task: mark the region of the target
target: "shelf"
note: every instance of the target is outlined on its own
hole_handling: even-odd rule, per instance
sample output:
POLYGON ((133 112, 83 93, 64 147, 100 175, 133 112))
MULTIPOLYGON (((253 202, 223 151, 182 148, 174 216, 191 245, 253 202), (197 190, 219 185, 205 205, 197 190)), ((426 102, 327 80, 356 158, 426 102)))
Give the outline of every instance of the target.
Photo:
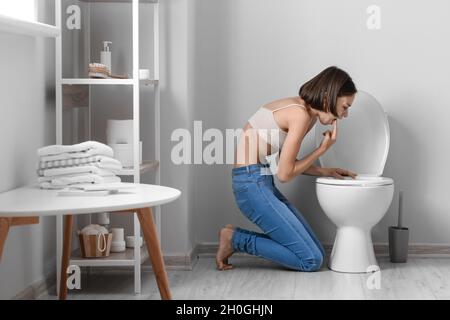
MULTIPOLYGON (((75 250, 72 255, 70 262, 71 265, 76 265, 80 267, 94 267, 125 266, 134 266, 134 248, 127 248, 125 252, 121 253, 111 253, 109 257, 103 258, 91 258, 89 259, 81 257, 81 250, 79 249, 75 250)), ((141 249, 141 264, 145 262, 148 258, 148 252, 145 244, 141 249)))
MULTIPOLYGON (((89 131, 88 135, 91 136, 93 113, 91 107, 90 90, 101 89, 96 86, 118 90, 132 91, 132 98, 131 102, 134 119, 140 124, 143 119, 146 123, 153 120, 141 118, 141 103, 140 94, 144 91, 154 91, 154 120, 155 135, 147 138, 155 140, 155 158, 159 160, 161 152, 160 142, 161 138, 161 105, 160 70, 160 33, 161 25, 159 0, 80 0, 83 7, 87 9, 83 18, 86 22, 96 19, 95 10, 88 9, 97 6, 102 7, 107 4, 124 6, 131 11, 131 20, 128 24, 131 30, 132 51, 123 52, 122 54, 132 56, 132 65, 122 74, 132 79, 97 79, 89 78, 87 73, 75 74, 67 74, 67 78, 63 77, 62 73, 65 60, 70 58, 63 55, 63 40, 71 41, 60 31, 65 25, 66 15, 62 1, 55 0, 55 23, 59 28, 55 46, 56 100, 56 144, 63 144, 66 123, 65 118, 65 107, 79 108, 86 106, 90 109, 83 113, 84 119, 78 118, 86 123, 85 128, 89 131), (141 40, 139 36, 141 9, 147 5, 152 6, 153 13, 144 19, 153 19, 153 51, 148 58, 154 62, 144 67, 152 70, 154 79, 139 80, 140 58, 140 44, 141 40)), ((128 267, 134 267, 134 292, 139 294, 141 290, 141 270, 140 266, 148 257, 148 253, 144 246, 140 251, 140 259, 134 259, 134 249, 128 249, 123 253, 112 253, 108 258, 82 259, 80 250, 73 252, 70 264, 82 267, 109 267, 113 268, 128 267)), ((115 173, 138 184, 141 180, 139 175, 153 170, 156 185, 161 185, 160 161, 145 161, 141 166, 133 168, 126 168, 115 173)), ((90 45, 97 26, 86 23, 85 30, 79 40, 78 44, 89 44, 78 48, 84 50, 87 57, 92 55, 90 45)), ((56 249, 58 256, 62 252, 63 240, 63 217, 57 217, 57 236, 56 249)), ((161 233, 161 209, 158 205, 155 209, 155 220, 159 240, 161 233)), ((123 26, 117 25, 113 19, 104 27, 114 32, 118 32, 123 26)), ((58 258, 57 279, 61 278, 61 268, 60 261, 58 258)), ((127 227, 137 226, 139 222, 135 215, 128 215, 133 217, 133 225, 127 227)), ((73 118, 81 116, 74 111, 73 118)), ((146 44, 151 39, 145 39, 146 44)), ((135 228, 133 233, 139 233, 135 228)), ((84 64, 91 61, 84 61, 84 64)), ((79 59, 78 63, 82 63, 79 59)))
MULTIPOLYGON (((61 80, 63 85, 134 85, 134 79, 102 79, 80 78, 65 78, 61 80)), ((148 86, 157 84, 159 81, 157 80, 149 79, 147 80, 140 80, 140 84, 148 86)))
MULTIPOLYGON (((143 174, 150 171, 156 171, 159 166, 159 161, 155 161, 151 160, 153 161, 144 161, 140 169, 140 173, 143 174)), ((125 168, 122 170, 118 170, 114 171, 115 174, 119 176, 133 176, 134 174, 134 169, 132 168, 125 168)))
POLYGON ((45 24, 37 22, 23 20, 14 18, 0 14, 0 31, 13 34, 44 37, 53 38, 60 36, 61 32, 60 29, 52 25, 45 24))
POLYGON ((140 80, 140 84, 146 86, 157 85, 159 82, 159 80, 148 79, 146 80, 140 80))

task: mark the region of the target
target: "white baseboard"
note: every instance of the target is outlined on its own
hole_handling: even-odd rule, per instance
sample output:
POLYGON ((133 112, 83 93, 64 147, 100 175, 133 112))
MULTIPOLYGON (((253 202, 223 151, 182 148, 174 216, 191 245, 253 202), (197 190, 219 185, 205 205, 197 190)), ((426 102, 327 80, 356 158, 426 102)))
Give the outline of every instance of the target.
POLYGON ((16 300, 34 300, 43 294, 47 293, 52 292, 52 288, 54 290, 56 283, 56 273, 51 273, 42 279, 37 281, 33 283, 11 299, 16 300))
MULTIPOLYGON (((450 245, 446 244, 413 243, 409 245, 408 255, 409 257, 428 258, 436 257, 445 258, 450 258, 450 245)), ((214 256, 218 248, 218 243, 198 243, 195 249, 198 255, 198 256, 209 257, 214 256)), ((389 256, 389 247, 388 243, 375 243, 374 248, 376 256, 381 257, 389 256)), ((331 253, 333 244, 324 244, 324 248, 328 256, 331 253)))

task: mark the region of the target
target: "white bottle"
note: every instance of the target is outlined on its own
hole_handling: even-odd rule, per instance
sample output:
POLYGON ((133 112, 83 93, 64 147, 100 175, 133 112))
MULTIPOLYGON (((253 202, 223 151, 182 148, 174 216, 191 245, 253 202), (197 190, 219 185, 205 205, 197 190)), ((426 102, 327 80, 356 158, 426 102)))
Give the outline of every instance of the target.
POLYGON ((109 233, 110 229, 110 220, 109 213, 100 213, 98 216, 98 223, 101 227, 102 226, 108 230, 109 233))
POLYGON ((111 50, 110 45, 112 45, 112 42, 108 41, 104 41, 103 44, 103 50, 101 53, 101 64, 105 65, 108 69, 110 74, 112 74, 112 69, 111 60, 112 62, 111 55, 111 50))

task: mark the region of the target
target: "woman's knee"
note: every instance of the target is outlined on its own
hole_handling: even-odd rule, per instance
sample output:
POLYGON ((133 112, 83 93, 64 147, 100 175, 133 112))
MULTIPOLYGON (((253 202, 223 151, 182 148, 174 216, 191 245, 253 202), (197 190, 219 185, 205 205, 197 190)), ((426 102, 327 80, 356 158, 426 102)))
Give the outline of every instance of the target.
POLYGON ((307 257, 300 257, 300 261, 299 266, 300 271, 312 272, 320 270, 323 264, 324 260, 324 256, 322 252, 318 247, 314 246, 312 247, 311 254, 307 257))

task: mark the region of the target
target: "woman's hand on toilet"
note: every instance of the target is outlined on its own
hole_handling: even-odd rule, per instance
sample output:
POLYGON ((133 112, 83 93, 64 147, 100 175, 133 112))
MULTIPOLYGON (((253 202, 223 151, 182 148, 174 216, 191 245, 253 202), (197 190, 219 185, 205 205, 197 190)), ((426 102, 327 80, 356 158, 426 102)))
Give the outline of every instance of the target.
POLYGON ((339 168, 323 168, 322 171, 324 176, 333 177, 337 179, 343 179, 346 177, 350 177, 353 179, 355 179, 357 175, 357 174, 348 170, 339 168))

